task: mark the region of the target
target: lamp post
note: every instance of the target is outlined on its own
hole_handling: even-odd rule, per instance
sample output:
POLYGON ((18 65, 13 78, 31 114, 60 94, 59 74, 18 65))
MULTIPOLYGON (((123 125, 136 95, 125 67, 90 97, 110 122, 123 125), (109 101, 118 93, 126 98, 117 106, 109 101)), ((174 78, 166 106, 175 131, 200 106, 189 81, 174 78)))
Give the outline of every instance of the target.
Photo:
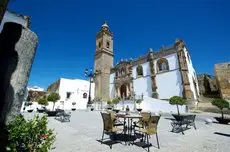
POLYGON ((88 77, 89 77, 89 81, 90 83, 89 88, 89 92, 88 95, 89 93, 88 98, 87 107, 90 107, 92 103, 91 98, 91 81, 94 76, 94 74, 92 69, 91 67, 89 72, 88 69, 85 69, 85 76, 88 77))

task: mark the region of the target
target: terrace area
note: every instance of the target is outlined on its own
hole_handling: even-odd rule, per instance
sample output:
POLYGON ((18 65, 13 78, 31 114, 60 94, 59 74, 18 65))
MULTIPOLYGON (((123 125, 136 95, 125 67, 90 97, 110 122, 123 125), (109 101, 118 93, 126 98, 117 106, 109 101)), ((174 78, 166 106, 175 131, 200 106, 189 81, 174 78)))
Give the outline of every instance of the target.
MULTIPOLYGON (((198 113, 195 121, 197 130, 190 126, 191 129, 184 131, 184 136, 180 133, 175 133, 171 132, 172 127, 171 122, 168 118, 172 116, 169 114, 165 114, 161 116, 158 126, 158 134, 160 145, 160 149, 157 149, 157 144, 155 135, 151 136, 150 141, 153 145, 150 149, 150 151, 163 152, 201 152, 224 152, 229 151, 230 135, 229 129, 230 125, 223 125, 216 123, 209 124, 205 124, 205 118, 211 118, 215 116, 219 116, 218 114, 206 113, 198 113)), ((145 152, 148 150, 142 148, 135 145, 126 145, 123 143, 117 143, 112 146, 112 150, 107 144, 102 144, 97 140, 100 140, 102 135, 103 125, 102 118, 99 111, 92 111, 88 112, 84 111, 72 111, 71 114, 70 122, 64 122, 62 123, 52 117, 48 117, 49 122, 48 126, 54 129, 57 134, 55 144, 54 142, 54 147, 51 152, 77 152, 110 152, 128 152, 132 151, 139 152, 145 152)), ((26 117, 30 117, 32 118, 35 113, 23 113, 26 117)))

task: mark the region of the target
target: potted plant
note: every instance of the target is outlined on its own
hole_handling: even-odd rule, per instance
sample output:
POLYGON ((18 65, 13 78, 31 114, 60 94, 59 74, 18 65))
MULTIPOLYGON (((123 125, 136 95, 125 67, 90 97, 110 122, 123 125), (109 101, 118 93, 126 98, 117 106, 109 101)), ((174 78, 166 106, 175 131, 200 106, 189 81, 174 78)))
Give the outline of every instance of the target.
POLYGON ((52 111, 48 110, 50 111, 46 111, 48 115, 49 116, 57 116, 55 115, 59 112, 56 110, 54 110, 55 104, 57 101, 58 99, 59 101, 60 97, 58 93, 52 92, 52 93, 48 95, 47 100, 53 102, 53 110, 52 111))
POLYGON ((108 106, 107 110, 108 108, 108 110, 112 110, 111 104, 112 104, 111 100, 108 100, 107 102, 108 106))
POLYGON ((213 105, 217 107, 221 110, 221 117, 215 117, 215 118, 219 123, 224 124, 228 124, 230 121, 230 119, 228 118, 224 118, 223 108, 224 109, 225 108, 229 108, 229 102, 223 99, 215 99, 211 102, 212 104, 213 105))
MULTIPOLYGON (((44 96, 37 99, 38 104, 43 105, 45 107, 46 105, 47 107, 48 103, 46 96, 44 96)), ((45 111, 45 109, 44 108, 42 109, 38 109, 37 107, 37 111, 40 113, 46 112, 45 111)))
POLYGON ((76 102, 72 102, 73 107, 72 110, 73 111, 77 110, 76 109, 74 106, 76 105, 76 102))
POLYGON ((141 104, 143 100, 142 99, 138 99, 137 98, 136 103, 139 104, 139 108, 137 108, 137 111, 140 112, 143 110, 140 108, 140 104, 141 104))
MULTIPOLYGON (((112 102, 116 107, 119 102, 120 102, 120 98, 117 97, 113 99, 112 102)), ((121 110, 117 109, 113 109, 113 111, 115 111, 117 113, 121 110)))
POLYGON ((169 103, 172 105, 176 105, 177 106, 177 110, 179 116, 180 114, 178 105, 180 105, 181 106, 186 104, 186 100, 179 96, 174 96, 169 99, 169 103))

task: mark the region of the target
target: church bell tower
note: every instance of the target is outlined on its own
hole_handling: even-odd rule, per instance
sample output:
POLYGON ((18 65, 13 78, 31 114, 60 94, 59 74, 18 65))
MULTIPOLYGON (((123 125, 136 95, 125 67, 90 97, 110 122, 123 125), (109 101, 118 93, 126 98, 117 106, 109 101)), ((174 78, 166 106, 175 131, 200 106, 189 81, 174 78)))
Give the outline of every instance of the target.
POLYGON ((97 98, 101 98, 101 100, 106 101, 108 102, 110 94, 109 96, 110 89, 109 84, 110 74, 110 70, 113 66, 113 34, 110 30, 106 22, 104 22, 104 23, 101 27, 100 32, 97 34, 96 39, 96 50, 94 58, 94 69, 96 74, 94 79, 95 85, 95 97, 97 98))

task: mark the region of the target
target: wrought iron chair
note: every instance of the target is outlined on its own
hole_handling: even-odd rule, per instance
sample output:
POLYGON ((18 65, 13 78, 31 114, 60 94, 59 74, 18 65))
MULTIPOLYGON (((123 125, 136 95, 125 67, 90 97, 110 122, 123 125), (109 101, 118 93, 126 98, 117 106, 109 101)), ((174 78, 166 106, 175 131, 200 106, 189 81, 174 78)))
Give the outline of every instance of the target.
POLYGON ((133 127, 135 131, 135 127, 138 127, 140 129, 141 128, 145 128, 146 125, 151 115, 151 113, 149 112, 141 112, 141 116, 142 116, 136 123, 135 121, 133 127))
POLYGON ((148 121, 145 127, 146 128, 140 128, 140 132, 142 132, 145 136, 145 143, 147 138, 148 152, 149 152, 149 148, 151 145, 151 143, 149 143, 149 138, 150 136, 155 134, 156 136, 157 141, 158 149, 160 149, 158 137, 157 130, 158 123, 160 118, 160 116, 151 116, 148 121))
POLYGON ((114 126, 124 126, 124 123, 126 123, 121 121, 116 117, 116 113, 113 111, 109 111, 109 112, 111 115, 112 121, 114 126))
MULTIPOLYGON (((119 131, 123 130, 119 128, 115 126, 114 127, 113 119, 113 115, 112 117, 111 113, 102 113, 101 111, 101 115, 103 120, 103 130, 101 142, 102 144, 104 139, 104 134, 106 134, 110 136, 112 135, 113 136, 119 131)), ((110 148, 112 148, 112 145, 110 145, 110 148)))

